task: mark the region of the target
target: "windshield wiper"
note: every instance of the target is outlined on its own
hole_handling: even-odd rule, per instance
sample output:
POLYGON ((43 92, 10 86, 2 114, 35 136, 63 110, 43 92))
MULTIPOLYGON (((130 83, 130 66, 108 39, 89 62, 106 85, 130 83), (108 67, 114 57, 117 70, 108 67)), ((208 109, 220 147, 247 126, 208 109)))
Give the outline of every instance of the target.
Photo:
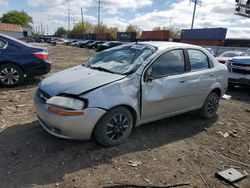
POLYGON ((89 68, 96 70, 107 72, 111 73, 115 73, 111 71, 102 67, 95 67, 89 66, 89 68))

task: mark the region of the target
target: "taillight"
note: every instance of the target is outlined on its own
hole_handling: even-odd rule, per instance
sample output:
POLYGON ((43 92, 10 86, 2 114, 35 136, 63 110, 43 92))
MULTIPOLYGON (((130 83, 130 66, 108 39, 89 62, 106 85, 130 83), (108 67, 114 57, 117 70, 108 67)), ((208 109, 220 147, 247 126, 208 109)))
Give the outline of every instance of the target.
POLYGON ((31 54, 35 55, 38 59, 44 60, 47 60, 48 58, 48 53, 46 52, 34 52, 31 54))

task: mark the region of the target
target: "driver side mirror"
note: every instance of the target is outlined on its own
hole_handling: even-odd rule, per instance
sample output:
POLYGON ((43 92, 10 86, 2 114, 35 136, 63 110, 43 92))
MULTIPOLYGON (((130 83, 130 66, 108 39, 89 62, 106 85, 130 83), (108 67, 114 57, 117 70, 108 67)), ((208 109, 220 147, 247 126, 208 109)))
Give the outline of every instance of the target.
POLYGON ((153 80, 154 78, 152 75, 152 67, 151 67, 148 69, 147 70, 145 74, 144 79, 145 82, 149 82, 153 80))

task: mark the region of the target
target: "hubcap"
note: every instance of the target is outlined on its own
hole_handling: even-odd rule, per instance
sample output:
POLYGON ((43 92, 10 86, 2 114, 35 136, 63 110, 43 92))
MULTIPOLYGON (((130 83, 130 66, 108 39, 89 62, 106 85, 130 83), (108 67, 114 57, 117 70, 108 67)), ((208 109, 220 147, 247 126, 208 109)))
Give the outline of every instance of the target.
POLYGON ((9 67, 7 68, 5 68, 1 70, 0 75, 0 79, 4 84, 8 85, 12 85, 18 82, 19 78, 19 74, 18 71, 13 68, 9 67))
POLYGON ((208 101, 208 106, 207 110, 210 115, 214 114, 216 111, 218 107, 218 102, 220 101, 216 98, 218 97, 213 96, 213 98, 212 96, 209 102, 208 101))
POLYGON ((107 135, 109 139, 114 141, 117 140, 123 136, 126 132, 129 126, 129 119, 127 115, 125 114, 117 114, 112 117, 107 125, 107 130, 106 135, 107 135))

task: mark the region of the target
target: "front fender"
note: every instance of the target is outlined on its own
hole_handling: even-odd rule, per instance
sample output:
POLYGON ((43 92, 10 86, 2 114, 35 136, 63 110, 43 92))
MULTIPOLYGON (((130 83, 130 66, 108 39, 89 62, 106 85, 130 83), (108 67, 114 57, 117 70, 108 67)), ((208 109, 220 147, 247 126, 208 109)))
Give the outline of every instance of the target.
POLYGON ((135 75, 134 75, 129 78, 126 78, 110 84, 101 87, 80 96, 89 100, 88 107, 91 108, 101 108, 107 110, 109 110, 117 106, 128 106, 133 109, 133 110, 136 114, 136 125, 137 125, 140 119, 139 100, 140 102, 140 77, 135 75))

